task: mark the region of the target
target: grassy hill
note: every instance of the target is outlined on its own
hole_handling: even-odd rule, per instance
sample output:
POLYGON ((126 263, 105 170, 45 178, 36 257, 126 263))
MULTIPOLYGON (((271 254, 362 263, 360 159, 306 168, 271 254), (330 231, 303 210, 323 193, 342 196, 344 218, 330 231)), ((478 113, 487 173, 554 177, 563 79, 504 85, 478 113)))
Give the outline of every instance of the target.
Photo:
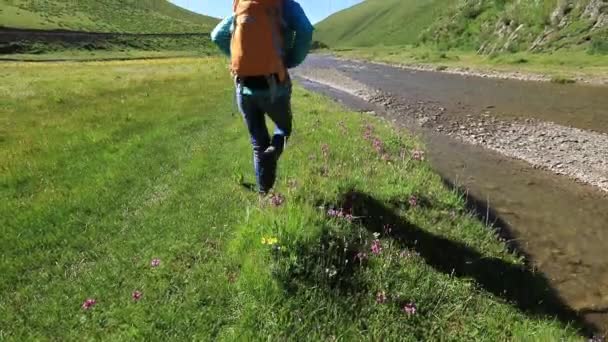
POLYGON ((410 44, 417 42, 421 34, 433 21, 439 14, 445 12, 446 5, 451 5, 457 1, 454 0, 368 0, 358 5, 334 14, 318 24, 316 28, 316 39, 330 46, 371 46, 379 44, 387 45, 410 44))
POLYGON ((35 32, 14 32, 10 30, 0 31, 0 59, 37 60, 72 59, 76 60, 178 56, 207 55, 216 51, 207 34, 219 20, 191 12, 164 0, 38 0, 34 1, 22 0, 0 0, 0 27, 45 30, 59 30, 110 33, 106 35, 98 35, 55 32, 51 34, 35 32), (150 33, 158 34, 153 36, 141 36, 150 33))
POLYGON ((338 13, 318 24, 316 39, 332 47, 341 46, 359 47, 385 45, 423 44, 438 46, 443 49, 454 49, 473 50, 488 54, 531 50, 536 51, 544 51, 564 49, 584 49, 594 53, 608 53, 608 4, 602 0, 575 0, 561 1, 555 0, 531 1, 478 0, 367 0, 360 4, 338 13))
POLYGON ((19 28, 44 29, 49 30, 58 29, 84 31, 134 33, 172 33, 195 32, 209 32, 217 19, 194 13, 172 4, 166 0, 62 0, 0 0, 0 26, 19 28))

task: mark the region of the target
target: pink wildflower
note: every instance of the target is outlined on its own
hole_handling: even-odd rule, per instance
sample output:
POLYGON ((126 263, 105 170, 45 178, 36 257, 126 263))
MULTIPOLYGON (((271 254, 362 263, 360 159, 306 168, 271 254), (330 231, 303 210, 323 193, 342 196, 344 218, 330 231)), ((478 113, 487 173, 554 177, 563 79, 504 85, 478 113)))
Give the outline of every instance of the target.
POLYGON ((418 205, 418 198, 416 196, 412 195, 409 199, 408 202, 411 207, 417 207, 418 205))
POLYGON ((271 198, 270 199, 271 204, 276 207, 278 207, 282 205, 285 201, 285 198, 280 194, 273 194, 271 198))
POLYGON ((160 264, 161 263, 160 259, 156 258, 155 258, 153 259, 152 259, 151 263, 151 267, 158 267, 160 264))
POLYGON ((376 255, 378 255, 382 252, 382 248, 380 240, 377 239, 373 241, 371 248, 371 252, 376 255))
POLYGON ((338 217, 339 213, 339 211, 334 209, 330 209, 327 211, 327 215, 331 217, 338 217))
POLYGON ((360 252, 355 256, 355 260, 359 260, 361 262, 366 261, 368 257, 367 253, 361 252, 360 252))
POLYGON ((403 308, 403 310, 406 314, 411 315, 415 315, 417 311, 417 308, 415 304, 413 303, 407 303, 403 308))
POLYGON ((375 138, 373 141, 373 146, 375 150, 379 153, 383 153, 384 147, 384 145, 381 139, 375 138))
POLYGON ((327 215, 333 218, 337 218, 346 220, 350 222, 354 221, 354 217, 344 209, 330 209, 327 211, 327 215))
POLYGON ((387 301, 387 297, 386 296, 385 291, 379 291, 376 295, 376 302, 379 304, 383 304, 387 301))
POLYGON ((87 298, 83 304, 82 303, 82 308, 85 310, 89 310, 91 308, 95 305, 96 305, 96 300, 91 298, 88 299, 87 298))
POLYGON ((132 294, 132 299, 135 301, 139 301, 141 299, 142 295, 143 294, 139 291, 134 291, 132 294))
POLYGON ((412 154, 412 159, 413 159, 417 161, 424 161, 425 159, 425 154, 424 152, 419 150, 414 150, 412 154))

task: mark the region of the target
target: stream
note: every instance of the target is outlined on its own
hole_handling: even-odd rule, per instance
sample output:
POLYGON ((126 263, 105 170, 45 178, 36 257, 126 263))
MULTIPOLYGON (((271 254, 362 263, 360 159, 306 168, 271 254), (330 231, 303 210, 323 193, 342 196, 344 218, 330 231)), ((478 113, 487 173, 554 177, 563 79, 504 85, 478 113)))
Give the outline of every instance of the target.
POLYGON ((363 62, 347 61, 327 56, 314 55, 294 75, 305 88, 327 95, 353 109, 377 115, 418 136, 426 145, 428 159, 435 170, 450 183, 466 191, 468 195, 489 206, 532 266, 542 272, 565 303, 601 330, 608 331, 608 194, 603 187, 608 184, 608 127, 608 87, 581 85, 561 85, 549 83, 496 79, 411 70, 363 62))

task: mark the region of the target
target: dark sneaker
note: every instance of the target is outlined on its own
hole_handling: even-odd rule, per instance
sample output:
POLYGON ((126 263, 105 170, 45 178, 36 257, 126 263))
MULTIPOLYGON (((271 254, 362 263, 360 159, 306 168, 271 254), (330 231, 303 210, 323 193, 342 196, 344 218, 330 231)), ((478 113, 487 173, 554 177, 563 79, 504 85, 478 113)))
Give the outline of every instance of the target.
POLYGON ((277 157, 277 152, 276 147, 270 146, 262 153, 262 160, 264 171, 263 182, 265 189, 271 189, 274 185, 276 179, 277 157))
POLYGON ((271 145, 263 152, 263 158, 268 159, 276 159, 276 154, 277 150, 275 146, 271 145))

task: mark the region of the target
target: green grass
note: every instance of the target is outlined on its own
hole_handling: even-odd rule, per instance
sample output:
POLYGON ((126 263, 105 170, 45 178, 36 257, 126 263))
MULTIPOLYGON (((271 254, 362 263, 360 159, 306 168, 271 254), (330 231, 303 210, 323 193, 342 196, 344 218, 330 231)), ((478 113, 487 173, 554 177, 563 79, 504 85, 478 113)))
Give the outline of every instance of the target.
POLYGON ((194 35, 140 36, 119 35, 107 38, 93 37, 88 37, 78 41, 58 41, 50 42, 29 40, 6 43, 0 43, 0 48, 12 52, 7 54, 0 55, 0 59, 21 60, 55 60, 59 59, 74 60, 83 60, 113 58, 128 58, 180 56, 196 56, 216 54, 217 50, 206 33, 194 35))
POLYGON ((29 54, 25 53, 5 55, 0 55, 0 61, 38 61, 42 62, 47 61, 105 61, 118 60, 141 59, 158 59, 182 57, 198 57, 208 55, 208 53, 193 51, 166 50, 162 51, 128 50, 95 50, 91 51, 75 49, 67 49, 60 51, 51 51, 40 54, 29 54))
POLYGON ((68 1, 44 0, 0 0, 0 22, 2 26, 18 28, 45 29, 61 29, 81 31, 149 33, 209 32, 218 21, 217 19, 197 14, 176 6, 166 0, 148 0, 144 1, 136 0, 90 0, 68 1))
POLYGON ((412 44, 419 41, 419 37, 423 32, 442 13, 456 2, 455 0, 433 0, 429 1, 411 0, 367 0, 358 5, 334 14, 316 25, 315 39, 323 42, 331 47, 344 46, 367 46, 412 44))
POLYGON ((281 162, 277 191, 286 201, 277 208, 241 187, 240 180, 253 181, 249 140, 241 118, 234 114, 233 90, 225 61, 216 58, 145 61, 74 63, 0 63, 0 197, 0 225, 2 229, 0 268, 0 340, 8 340, 304 340, 526 340, 547 341, 580 339, 573 328, 547 316, 543 307, 551 302, 543 276, 527 271, 496 234, 467 211, 462 196, 446 188, 426 163, 412 159, 412 151, 422 148, 416 140, 395 131, 379 119, 349 112, 321 97, 297 88, 294 95, 295 133, 281 162), (330 206, 350 208, 357 218, 351 223, 325 214, 330 206), (375 231, 383 249, 378 256, 370 251, 375 231), (407 303, 415 303, 418 313, 409 316, 400 309, 407 303), (80 307, 87 297, 98 303, 87 311, 80 307), (385 291, 386 303, 376 303, 377 293, 385 291), (273 246, 261 244, 262 238, 276 238, 273 246), (144 294, 137 303, 131 297, 133 290, 144 294), (150 267, 151 259, 160 258, 160 267, 150 267), (369 254, 362 261, 353 257, 360 252, 369 254), (391 232, 382 232, 384 224, 391 224, 391 232))

